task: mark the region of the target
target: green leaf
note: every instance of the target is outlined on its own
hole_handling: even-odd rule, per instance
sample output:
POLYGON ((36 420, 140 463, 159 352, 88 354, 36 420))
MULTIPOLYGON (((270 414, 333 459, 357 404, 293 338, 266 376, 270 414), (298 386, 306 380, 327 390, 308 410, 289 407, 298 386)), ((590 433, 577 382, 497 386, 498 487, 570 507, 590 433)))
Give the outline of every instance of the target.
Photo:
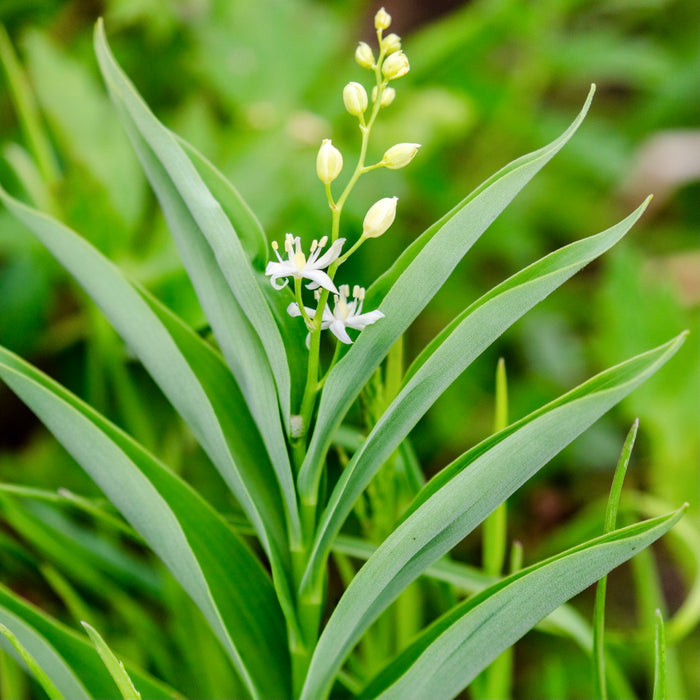
POLYGON ((263 438, 279 481, 292 540, 297 542, 300 532, 291 465, 286 445, 282 416, 289 426, 290 402, 290 373, 281 335, 231 222, 173 136, 152 114, 116 63, 106 42, 103 26, 99 21, 95 34, 95 49, 107 87, 128 134, 160 202, 186 268, 225 358, 239 385, 263 438))
POLYGON ((480 354, 514 322, 584 266, 605 252, 629 230, 645 209, 645 203, 624 220, 603 232, 569 245, 534 263, 497 286, 467 308, 430 343, 409 369, 402 388, 342 473, 322 515, 307 572, 308 582, 314 579, 322 568, 331 543, 357 499, 383 464, 435 401, 480 354))
MULTIPOLYGON (((117 688, 93 646, 80 635, 21 598, 0 583, 0 622, 8 626, 37 660, 59 690, 64 698, 114 698, 117 688)), ((144 697, 155 700, 161 699, 166 700, 180 697, 178 693, 127 662, 126 667, 136 686, 144 697)))
MULTIPOLYGON (((4 623, 0 622, 0 632, 14 649, 51 700, 63 700, 63 695, 52 681, 49 676, 42 668, 42 663, 53 669, 59 668, 61 661, 53 654, 51 649, 37 635, 33 635, 22 623, 14 622, 20 628, 20 632, 36 651, 35 652, 41 660, 40 664, 20 640, 4 623)), ((80 692, 75 698, 90 697, 83 693, 84 689, 80 688, 80 692)), ((66 679, 70 677, 66 673, 66 679)))
POLYGON ((269 459, 236 381, 217 353, 181 321, 144 291, 134 288, 117 267, 88 242, 60 223, 12 198, 0 186, 0 197, 12 214, 22 221, 76 279, 97 304, 190 428, 233 492, 254 526, 267 552, 272 558, 274 550, 285 551, 287 538, 282 514, 283 510, 269 459))
POLYGON ((65 389, 7 350, 0 349, 0 376, 40 418, 152 548, 199 607, 231 658, 252 697, 282 697, 289 693, 289 660, 284 619, 272 585, 261 564, 217 513, 183 481, 169 470, 127 435, 65 389))
POLYGON ((202 154, 193 146, 177 135, 173 134, 180 146, 185 152, 201 177, 205 185, 221 206, 234 228, 243 248, 256 268, 263 269, 268 258, 268 243, 263 229, 259 221, 233 184, 202 154))
MULTIPOLYGON (((458 591, 471 595, 479 592, 497 582, 497 578, 484 573, 482 569, 443 557, 425 569, 423 576, 449 584, 458 591)), ((567 637, 574 641, 584 653, 591 656, 593 635, 592 628, 584 617, 571 606, 562 605, 540 621, 536 627, 541 632, 567 637)), ((340 534, 333 542, 333 551, 365 561, 373 555, 378 546, 358 538, 340 534)), ((633 697, 633 693, 619 667, 610 659, 608 665, 609 680, 616 697, 633 697)), ((683 523, 673 531, 676 535, 683 523)))
POLYGON ((88 623, 83 621, 82 624, 89 636, 94 646, 119 689, 124 700, 141 700, 141 695, 134 685, 123 664, 112 651, 98 632, 88 623))
POLYGON ((303 697, 316 698, 323 694, 349 651, 365 630, 400 593, 403 589, 430 565, 453 547, 555 455, 603 414, 652 374, 674 354, 684 339, 684 334, 664 345, 609 369, 469 450, 431 480, 416 497, 402 521, 357 574, 341 598, 320 638, 312 659, 303 697))
POLYGON ((602 536, 508 577, 458 606, 431 627, 374 679, 362 693, 362 697, 403 700, 417 699, 429 696, 437 700, 454 697, 474 679, 477 674, 535 625, 537 621, 663 535, 683 516, 686 506, 673 513, 627 527, 602 536))
POLYGON ((655 664, 654 673, 653 700, 663 700, 667 697, 666 692, 666 644, 663 614, 658 608, 655 612, 656 617, 655 634, 655 664))
POLYGON ((592 88, 582 110, 568 129, 557 139, 541 149, 515 160, 488 179, 453 209, 427 230, 402 254, 390 269, 368 289, 366 308, 378 307, 385 317, 382 321, 363 331, 341 360, 332 369, 324 386, 318 411, 319 416, 298 481, 301 494, 309 499, 315 493, 319 475, 319 468, 334 432, 361 389, 394 343, 404 332, 439 289, 471 246, 524 186, 563 146, 578 128, 588 110, 593 94, 592 88))

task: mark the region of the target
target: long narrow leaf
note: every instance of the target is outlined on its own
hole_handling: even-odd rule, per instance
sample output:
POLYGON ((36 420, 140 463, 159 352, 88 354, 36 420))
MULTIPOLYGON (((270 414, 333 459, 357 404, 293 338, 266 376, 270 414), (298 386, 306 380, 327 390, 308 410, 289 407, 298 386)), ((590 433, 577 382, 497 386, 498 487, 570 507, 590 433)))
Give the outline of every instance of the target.
POLYGON ((513 644, 547 614, 666 533, 684 515, 685 507, 673 513, 628 527, 600 537, 508 577, 457 607, 429 629, 381 673, 362 693, 362 697, 390 700, 416 700, 427 697, 437 700, 452 698, 465 687, 502 652, 513 644))
POLYGON ((252 696, 261 698, 285 696, 289 685, 289 661, 284 620, 271 582, 257 559, 210 506, 187 485, 127 435, 65 389, 8 351, 0 348, 0 376, 41 419, 153 549, 196 603, 219 638, 252 696))
MULTIPOLYGON (((7 625, 32 653, 64 697, 78 700, 83 697, 106 698, 115 696, 117 688, 96 651, 83 637, 21 598, 0 583, 0 621, 7 625), (55 656, 61 660, 56 667, 51 660, 55 656), (43 647, 49 648, 47 654, 37 650, 43 647)), ((156 700, 170 700, 180 697, 178 693, 127 662, 126 667, 136 686, 144 697, 156 700)))
POLYGON ((177 135, 173 134, 180 146, 186 153, 210 192, 219 203, 234 227, 243 247, 254 266, 260 269, 264 268, 268 255, 267 239, 259 221, 232 183, 202 154, 193 146, 177 135))
POLYGON ((478 356, 515 321, 583 267, 602 254, 618 241, 640 217, 646 206, 646 202, 616 225, 603 232, 560 249, 526 268, 499 285, 468 307, 429 345, 412 366, 401 390, 343 472, 331 495, 322 517, 308 570, 310 578, 320 569, 332 541, 359 496, 386 460, 435 401, 478 356))
MULTIPOLYGON (((41 662, 40 664, 32 653, 11 629, 0 621, 0 634, 9 643, 46 693, 50 700, 62 700, 63 696, 51 679, 46 671, 42 668, 42 664, 50 667, 54 673, 59 667, 62 671, 61 661, 52 649, 41 640, 33 631, 27 630, 25 625, 15 622, 15 626, 19 627, 19 632, 31 645, 39 655, 41 662)), ((70 678, 70 674, 66 672, 66 679, 70 678)), ((86 697, 81 693, 81 697, 86 697)))
POLYGON ((84 239, 60 223, 12 198, 0 186, 0 197, 6 206, 39 239, 97 303, 129 347, 138 357, 172 404, 190 427, 251 520, 268 553, 275 548, 283 552, 286 547, 286 536, 279 493, 276 489, 269 459, 238 387, 231 374, 212 350, 173 314, 166 311, 142 291, 137 291, 116 266, 84 239))
POLYGON ((486 181, 452 210, 427 230, 402 254, 389 271, 368 290, 367 307, 374 308, 377 303, 385 318, 361 334, 347 353, 332 370, 325 384, 319 407, 319 417, 299 479, 300 492, 308 498, 315 490, 319 465, 329 445, 333 433, 359 392, 391 347, 433 297, 472 245, 515 196, 564 145, 576 131, 588 110, 593 94, 592 88, 582 110, 568 129, 552 143, 509 164, 486 181))
POLYGON ((142 696, 135 686, 123 664, 113 652, 99 633, 88 623, 83 620, 82 624, 89 636, 94 646, 119 689, 122 696, 123 700, 141 700, 142 696))
MULTIPOLYGON (((196 169, 170 132, 154 116, 116 62, 108 46, 103 25, 100 20, 95 29, 95 48, 99 64, 111 96, 131 137, 136 130, 162 169, 170 184, 169 199, 177 199, 176 206, 185 208, 216 258, 217 263, 237 301, 262 343, 273 373, 284 415, 289 418, 289 373, 283 341, 246 257, 237 234, 223 210, 206 186, 196 169)), ((162 184, 153 182, 162 204, 164 192, 162 184)))
POLYGON ((684 334, 666 344, 603 372, 560 398, 481 443, 456 460, 426 485, 416 498, 404 520, 382 544, 356 576, 341 598, 320 638, 311 663, 304 691, 304 698, 316 698, 323 694, 349 651, 362 633, 401 592, 434 561, 451 549, 548 461, 602 415, 652 374, 674 354, 684 339, 684 334))

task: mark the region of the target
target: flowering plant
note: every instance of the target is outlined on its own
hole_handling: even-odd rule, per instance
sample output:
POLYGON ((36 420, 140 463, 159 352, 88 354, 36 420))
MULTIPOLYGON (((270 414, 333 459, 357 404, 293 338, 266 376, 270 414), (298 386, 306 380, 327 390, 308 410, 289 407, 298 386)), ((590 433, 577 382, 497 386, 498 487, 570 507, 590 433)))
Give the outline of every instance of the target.
MULTIPOLYGON (((398 98, 393 84, 411 69, 397 34, 384 35, 392 20, 383 8, 375 17, 377 48, 360 42, 354 59, 374 77, 372 90, 353 80, 342 90, 345 107, 358 124, 361 142, 358 162, 340 193, 332 189, 343 171, 344 157, 329 138, 320 143, 316 164, 330 210, 330 229, 306 247, 300 234, 286 233, 282 253, 273 242, 275 260, 256 266, 267 237, 234 188, 205 158, 170 132, 152 114, 112 57, 101 23, 95 34, 97 58, 111 97, 161 205, 215 339, 209 342, 73 231, 0 190, 3 202, 73 275, 100 308, 188 426, 240 506, 240 518, 229 520, 146 448, 76 396, 9 351, 0 350, 0 377, 47 425, 123 516, 122 526, 151 549, 194 602, 220 642, 236 675, 239 695, 256 698, 351 696, 385 698, 452 698, 484 672, 490 689, 509 684, 509 658, 489 665, 545 617, 550 627, 589 648, 603 635, 600 606, 593 631, 560 605, 664 534, 681 518, 683 509, 616 530, 614 526, 621 478, 613 490, 604 534, 522 569, 518 547, 505 574, 505 501, 558 452, 668 360, 682 343, 682 336, 605 371, 516 422, 508 424, 504 369, 499 369, 495 434, 467 450, 427 483, 408 442, 409 433, 428 409, 481 352, 528 310, 621 239, 641 215, 646 203, 609 229, 555 251, 501 283, 464 309, 403 372, 402 335, 476 240, 518 192, 571 138, 588 111, 593 91, 571 126, 554 142, 505 166, 423 233, 377 280, 344 280, 342 265, 363 246, 387 233, 399 214, 397 197, 382 197, 368 208, 360 234, 343 228, 342 210, 359 178, 377 169, 405 168, 418 153, 419 143, 392 144, 376 162, 367 164, 374 121, 398 98), (384 657, 373 658, 374 625, 395 601, 410 601, 420 576, 448 587, 431 625, 418 621, 384 657), (448 552, 483 521, 486 565, 477 571, 451 559, 448 552), (361 396, 367 430, 360 430, 345 418, 361 396), (344 584, 340 593, 328 583, 331 557, 344 584), (364 538, 341 532, 352 514, 364 538), (347 557, 366 560, 356 572, 347 557), (454 601, 455 591, 472 594, 461 602, 454 601)), ((51 697, 175 697, 178 693, 135 665, 121 663, 91 624, 83 638, 0 587, 0 621, 5 639, 51 697)), ((596 646, 597 686, 605 689, 604 652, 596 646)), ((624 474, 634 436, 627 441, 617 474, 624 474)))

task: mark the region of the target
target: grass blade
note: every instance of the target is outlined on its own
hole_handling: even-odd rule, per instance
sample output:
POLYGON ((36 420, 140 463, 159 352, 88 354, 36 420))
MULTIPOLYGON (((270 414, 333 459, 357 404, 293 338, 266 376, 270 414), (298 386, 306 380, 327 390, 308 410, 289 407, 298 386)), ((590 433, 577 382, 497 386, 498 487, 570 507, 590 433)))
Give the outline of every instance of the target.
MULTIPOLYGON (((118 689, 93 646, 80 635, 22 599, 0 583, 0 621, 11 629, 30 650, 65 698, 114 698, 118 689)), ((175 691, 128 663, 128 672, 143 696, 155 700, 171 700, 182 697, 175 691)))
POLYGON ((72 394, 27 363, 5 350, 0 350, 0 376, 44 422, 161 559, 202 611, 235 665, 253 698, 280 697, 288 695, 289 665, 284 619, 271 582, 259 562, 217 513, 186 484, 124 433, 72 394))
POLYGON ((514 574, 460 605, 432 626, 363 691, 363 696, 388 700, 417 700, 428 695, 436 700, 452 698, 468 685, 483 668, 521 637, 541 618, 667 532, 685 514, 685 506, 678 511, 607 534, 514 574))
MULTIPOLYGON (((607 577, 603 576, 597 583, 593 617, 594 621, 593 628, 594 695, 604 700, 608 697, 606 680, 605 661, 604 629, 605 625, 605 603, 607 584, 607 577)), ((606 510, 604 526, 604 533, 607 534, 615 529, 621 494, 624 480, 638 430, 639 421, 636 419, 626 438, 615 472, 606 510)))
MULTIPOLYGON (((0 622, 0 632, 15 650, 34 677, 46 693, 50 700, 63 700, 64 696, 62 692, 58 689, 49 676, 43 669, 42 666, 18 638, 4 623, 0 622)), ((44 664, 50 667, 53 666, 56 660, 49 657, 50 652, 48 647, 39 648, 35 645, 39 656, 44 664)), ((82 693, 75 698, 90 697, 82 693)))
POLYGON ((400 256, 391 269, 371 286, 367 295, 367 308, 378 308, 386 316, 381 322, 364 331, 328 375, 319 404, 319 416, 298 481, 301 494, 308 499, 314 497, 319 477, 319 467, 328 448, 332 435, 359 392, 394 343, 404 332, 439 289, 472 245, 515 196, 564 145, 576 131, 588 110, 593 94, 592 88, 582 110, 568 129, 557 139, 541 149, 515 160, 488 179, 453 209, 427 230, 400 256))
POLYGON ((662 612, 657 608, 656 613, 655 642, 655 662, 654 675, 653 700, 663 700, 667 697, 666 690, 666 646, 664 622, 662 612))
POLYGON ((339 601, 320 638, 312 659, 304 691, 304 698, 322 697, 350 649, 364 631, 407 585, 475 528, 486 516, 505 500, 555 455, 603 414, 661 367, 677 350, 685 338, 684 334, 666 344, 603 372, 575 389, 471 449, 432 479, 417 496, 403 520, 358 573, 339 601))
POLYGON ((116 684, 122 696, 123 700, 141 700, 142 696, 134 685, 122 662, 115 655, 98 632, 88 622, 81 622, 89 636, 94 646, 116 684))

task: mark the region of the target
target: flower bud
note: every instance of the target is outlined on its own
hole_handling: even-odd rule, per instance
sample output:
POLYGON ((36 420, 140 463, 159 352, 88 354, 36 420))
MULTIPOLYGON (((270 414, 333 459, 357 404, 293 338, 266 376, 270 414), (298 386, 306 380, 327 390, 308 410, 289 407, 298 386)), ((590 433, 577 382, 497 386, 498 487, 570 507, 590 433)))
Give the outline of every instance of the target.
POLYGON ((366 215, 363 222, 363 231, 362 236, 368 238, 375 238, 381 236, 391 225, 395 218, 398 197, 390 197, 381 199, 371 206, 366 215))
POLYGON ((383 6, 375 15, 375 28, 378 30, 382 30, 386 29, 390 26, 391 22, 391 17, 386 11, 383 6))
MULTIPOLYGON (((385 87, 382 93, 381 102, 381 108, 389 106, 394 100, 396 93, 395 89, 390 87, 385 87)), ((376 102, 377 98, 378 90, 376 86, 372 89, 372 101, 376 102)))
POLYGON ((382 66, 382 71, 386 79, 391 80, 399 78, 408 73, 410 66, 407 58, 403 51, 399 50, 386 58, 382 66))
POLYGON ((346 108, 349 113, 354 116, 359 117, 364 113, 368 105, 368 99, 366 91, 362 85, 356 82, 350 82, 345 87, 343 91, 343 100, 346 108))
POLYGON ((318 177, 323 183, 328 184, 337 178, 342 169, 343 163, 342 155, 338 149, 333 146, 331 139, 324 139, 318 152, 316 164, 318 177))
POLYGON ((362 68, 373 69, 375 65, 375 59, 371 47, 365 42, 360 42, 355 52, 355 60, 362 68))
POLYGON ((391 169, 399 169, 404 167, 412 161, 420 148, 420 144, 414 143, 399 143, 388 149, 384 154, 381 162, 384 167, 391 169))
POLYGON ((387 56, 401 49, 401 41, 400 37, 396 33, 390 34, 382 40, 382 46, 384 49, 387 56))

